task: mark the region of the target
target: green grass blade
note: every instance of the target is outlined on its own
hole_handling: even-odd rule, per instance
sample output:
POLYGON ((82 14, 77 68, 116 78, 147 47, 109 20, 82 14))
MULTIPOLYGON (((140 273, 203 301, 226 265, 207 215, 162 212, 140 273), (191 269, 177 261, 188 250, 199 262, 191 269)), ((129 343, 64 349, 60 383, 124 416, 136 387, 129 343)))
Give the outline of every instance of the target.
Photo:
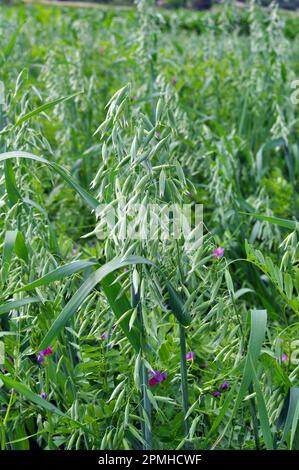
POLYGON ((4 56, 5 60, 7 60, 11 53, 13 49, 19 34, 24 25, 22 22, 14 32, 11 37, 7 45, 4 49, 4 56))
POLYGON ((26 121, 35 116, 52 108, 58 104, 65 102, 77 96, 83 92, 79 92, 63 97, 59 98, 49 101, 20 117, 14 125, 12 129, 13 130, 17 127, 24 123, 26 121))
POLYGON ((9 389, 13 389, 24 396, 26 398, 40 407, 46 410, 59 415, 63 417, 66 415, 62 412, 55 406, 46 400, 42 398, 33 392, 23 384, 5 375, 0 372, 0 379, 9 389))
MULTIPOLYGON (((292 387, 289 391, 289 400, 288 409, 285 422, 283 431, 282 440, 283 442, 287 437, 290 430, 291 430, 292 439, 293 440, 298 425, 299 395, 299 387, 292 387)), ((292 446, 292 440, 291 442, 290 448, 292 446)))
POLYGON ((53 282, 60 280, 71 275, 89 267, 93 266, 98 263, 89 261, 82 260, 78 260, 65 265, 58 268, 48 273, 42 277, 30 283, 15 291, 15 293, 23 291, 33 290, 34 289, 41 286, 46 286, 53 282))
POLYGON ((5 235, 5 237, 3 249, 2 270, 2 281, 4 285, 7 282, 9 271, 10 266, 13 255, 14 248, 17 235, 17 231, 15 230, 13 231, 7 231, 5 235))
POLYGON ((92 209, 96 209, 99 204, 97 200, 91 194, 78 184, 76 180, 70 175, 67 172, 64 168, 57 164, 49 161, 44 158, 35 155, 27 152, 19 151, 13 151, 11 152, 7 152, 0 154, 0 162, 12 159, 22 158, 36 161, 47 165, 51 168, 63 178, 69 186, 73 188, 80 196, 92 209))
MULTIPOLYGON (((106 296, 112 311, 117 319, 121 318, 125 313, 131 309, 130 303, 125 293, 121 293, 121 285, 115 281, 116 276, 112 273, 106 276, 101 282, 101 286, 106 296)), ((124 333, 137 353, 140 349, 140 333, 138 329, 134 324, 130 331, 129 324, 130 318, 125 317, 120 323, 120 325, 124 333)))
POLYGON ((27 246, 24 238, 22 233, 19 231, 18 230, 17 234, 14 247, 15 248, 15 252, 17 256, 19 259, 23 259, 26 263, 28 263, 29 257, 27 246))
POLYGON ((253 378, 254 386, 256 393, 257 402, 259 418, 262 432, 264 439, 265 445, 267 450, 274 450, 273 441, 273 436, 271 430, 268 414, 265 402, 255 369, 251 360, 252 374, 253 378))
POLYGON ((191 319, 190 315, 186 312, 184 308, 184 304, 180 296, 169 281, 166 281, 166 285, 168 293, 169 299, 169 304, 172 311, 175 316, 180 324, 187 326, 191 323, 191 319))
POLYGON ((203 449, 207 448, 209 438, 215 433, 222 422, 226 414, 227 413, 232 402, 233 397, 236 387, 237 384, 235 383, 228 392, 226 396, 225 400, 218 415, 214 421, 210 429, 202 446, 203 449))
POLYGON ((143 257, 135 256, 130 256, 126 258, 115 258, 111 261, 107 263, 89 276, 89 277, 82 285, 63 309, 52 325, 50 329, 42 341, 38 349, 39 350, 45 349, 58 334, 69 320, 77 311, 82 303, 93 289, 98 284, 109 274, 114 271, 127 266, 140 263, 147 264, 153 264, 143 257))
POLYGON ((4 162, 5 184, 9 202, 9 204, 11 207, 15 205, 21 198, 20 194, 17 187, 14 173, 11 160, 8 160, 4 162))
POLYGON ((264 221, 281 226, 281 227, 286 228, 291 230, 295 230, 297 222, 292 220, 284 219, 272 216, 267 216, 260 214, 254 213, 240 212, 241 214, 250 216, 260 220, 264 221))
POLYGON ((219 438, 214 442, 213 448, 219 443, 224 436, 241 403, 244 398, 253 379, 252 368, 256 368, 258 359, 265 336, 267 320, 267 314, 266 310, 251 310, 251 329, 247 354, 244 367, 243 376, 238 394, 234 406, 232 414, 219 438))
POLYGON ((0 315, 5 314, 11 311, 12 310, 16 310, 26 305, 33 303, 41 302, 41 300, 37 297, 30 297, 26 298, 17 300, 11 300, 1 305, 0 306, 0 315))

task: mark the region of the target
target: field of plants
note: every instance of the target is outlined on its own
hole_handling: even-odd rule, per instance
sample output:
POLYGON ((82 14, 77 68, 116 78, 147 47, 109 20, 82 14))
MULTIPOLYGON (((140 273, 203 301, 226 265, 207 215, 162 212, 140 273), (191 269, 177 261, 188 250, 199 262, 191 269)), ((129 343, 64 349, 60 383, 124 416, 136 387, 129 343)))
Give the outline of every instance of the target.
MULTIPOLYGON (((221 449, 244 450, 299 449, 299 275, 298 218, 299 146, 298 142, 299 16, 281 10, 274 4, 263 10, 252 0, 242 9, 229 2, 208 12, 151 8, 151 1, 140 0, 134 8, 86 8, 28 5, 0 6, 0 449, 5 450, 54 450, 221 449), (203 234, 191 248, 183 236, 147 239, 118 235, 120 220, 103 237, 106 209, 118 206, 134 215, 134 205, 203 205, 203 234)), ((134 226, 138 232, 144 214, 136 213, 134 226)))

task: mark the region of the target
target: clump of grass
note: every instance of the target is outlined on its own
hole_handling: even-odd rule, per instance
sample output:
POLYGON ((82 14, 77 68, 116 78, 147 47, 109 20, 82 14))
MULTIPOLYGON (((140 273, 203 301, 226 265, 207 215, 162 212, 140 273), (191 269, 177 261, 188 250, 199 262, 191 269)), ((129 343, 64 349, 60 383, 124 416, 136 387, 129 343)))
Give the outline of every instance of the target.
POLYGON ((5 43, 0 58, 4 97, 0 102, 0 248, 1 252, 0 339, 5 345, 5 359, 0 371, 0 441, 2 449, 181 449, 294 449, 298 448, 298 390, 293 352, 298 332, 297 212, 298 148, 296 140, 298 110, 290 101, 288 85, 297 75, 296 46, 292 34, 286 34, 283 15, 273 3, 268 13, 251 1, 249 9, 238 10, 228 5, 210 13, 157 11, 151 2, 139 1, 137 9, 128 11, 48 8, 29 6, 3 7, 0 13, 0 34, 5 43), (117 238, 118 225, 103 241, 99 233, 105 228, 99 204, 114 206, 120 202, 129 210, 138 202, 145 204, 204 204, 204 232, 202 244, 190 255, 183 240, 137 240, 117 238))

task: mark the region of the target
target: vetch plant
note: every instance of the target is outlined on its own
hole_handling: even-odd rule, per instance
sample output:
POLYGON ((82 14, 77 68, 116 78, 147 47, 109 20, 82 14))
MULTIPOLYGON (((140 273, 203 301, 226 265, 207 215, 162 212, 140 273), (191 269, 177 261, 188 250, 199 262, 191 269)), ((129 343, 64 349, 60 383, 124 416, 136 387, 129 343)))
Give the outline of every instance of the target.
POLYGON ((154 2, 138 1, 136 9, 59 7, 26 5, 2 6, 0 13, 0 241, 0 348, 0 447, 4 450, 71 450, 204 449, 285 450, 298 449, 298 225, 298 108, 291 100, 296 95, 297 59, 298 19, 279 10, 274 2, 264 10, 254 1, 242 8, 231 1, 207 11, 155 9, 154 2), (178 208, 182 209, 181 230, 177 230, 178 208))

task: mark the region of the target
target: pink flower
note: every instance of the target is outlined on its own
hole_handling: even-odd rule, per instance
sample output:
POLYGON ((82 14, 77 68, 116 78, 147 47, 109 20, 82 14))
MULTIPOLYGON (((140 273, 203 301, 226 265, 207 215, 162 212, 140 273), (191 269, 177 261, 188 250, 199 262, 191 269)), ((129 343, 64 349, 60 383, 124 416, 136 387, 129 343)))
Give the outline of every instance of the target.
POLYGON ((223 257, 224 253, 224 249, 223 247, 219 247, 214 250, 213 249, 212 256, 215 258, 219 258, 223 257))
POLYGON ((39 352, 40 355, 46 356, 50 356, 53 352, 53 348, 52 346, 48 346, 47 348, 39 352))
POLYGON ((284 363, 288 361, 288 357, 286 353, 283 353, 281 357, 281 361, 284 363))
POLYGON ((229 388, 230 387, 228 382, 225 382, 221 384, 220 387, 220 391, 227 391, 229 388))
POLYGON ((157 385, 157 384, 166 380, 167 376, 167 372, 165 370, 162 374, 160 371, 157 371, 153 370, 149 372, 149 385, 152 386, 157 385))
POLYGON ((195 352, 189 351, 188 353, 187 351, 186 357, 186 361, 193 361, 195 357, 195 352))
POLYGON ((39 363, 43 363, 44 362, 44 358, 51 355, 53 352, 53 348, 51 345, 49 346, 43 350, 39 351, 38 355, 37 360, 39 363))

